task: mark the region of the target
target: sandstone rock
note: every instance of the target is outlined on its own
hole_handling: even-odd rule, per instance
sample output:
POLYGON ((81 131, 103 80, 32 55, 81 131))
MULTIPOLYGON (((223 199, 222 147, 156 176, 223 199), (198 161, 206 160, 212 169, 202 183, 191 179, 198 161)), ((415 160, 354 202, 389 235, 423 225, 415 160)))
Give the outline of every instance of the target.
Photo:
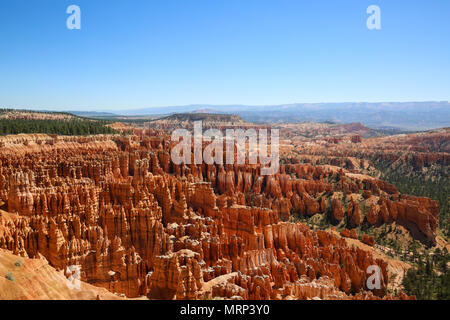
MULTIPOLYGON (((334 219, 339 223, 347 215, 350 227, 360 226, 362 219, 360 204, 353 197, 363 186, 362 179, 345 171, 307 164, 284 165, 274 176, 260 176, 260 167, 253 165, 173 165, 170 160, 170 138, 151 130, 136 130, 126 137, 59 137, 50 144, 39 145, 31 137, 25 145, 15 139, 4 141, 5 147, 0 152, 0 200, 9 212, 0 211, 0 247, 22 256, 32 258, 45 257, 51 266, 64 271, 69 265, 80 265, 82 281, 131 297, 146 296, 156 299, 195 299, 219 297, 230 299, 345 299, 368 297, 365 271, 368 265, 377 264, 384 270, 383 289, 388 285, 385 262, 373 258, 372 253, 347 246, 345 240, 325 231, 313 231, 304 224, 290 222, 293 215, 324 215, 331 210, 334 219), (351 199, 347 213, 335 194, 346 192, 351 199), (331 208, 327 203, 331 196, 331 208)), ((382 222, 414 223, 427 238, 435 236, 438 211, 434 202, 418 198, 400 197, 383 202, 382 222)), ((370 186, 371 193, 385 194, 394 191, 374 181, 370 186)), ((357 238, 354 230, 343 230, 340 235, 357 238)))

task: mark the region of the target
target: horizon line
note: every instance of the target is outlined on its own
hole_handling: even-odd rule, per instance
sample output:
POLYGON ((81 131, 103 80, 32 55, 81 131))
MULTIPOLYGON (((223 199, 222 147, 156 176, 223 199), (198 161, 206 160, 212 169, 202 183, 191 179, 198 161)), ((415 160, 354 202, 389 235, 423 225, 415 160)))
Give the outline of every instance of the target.
POLYGON ((201 107, 257 107, 271 107, 282 106, 305 105, 341 104, 375 104, 392 103, 396 104, 415 103, 445 103, 450 104, 450 100, 421 100, 387 101, 345 101, 323 102, 295 102, 287 103, 265 104, 253 104, 231 103, 224 104, 194 103, 174 105, 155 106, 143 107, 75 107, 46 107, 24 106, 0 106, 0 109, 31 110, 29 111, 54 111, 67 112, 71 111, 76 112, 100 112, 123 111, 135 111, 149 109, 177 108, 186 107, 192 107, 196 106, 201 107))

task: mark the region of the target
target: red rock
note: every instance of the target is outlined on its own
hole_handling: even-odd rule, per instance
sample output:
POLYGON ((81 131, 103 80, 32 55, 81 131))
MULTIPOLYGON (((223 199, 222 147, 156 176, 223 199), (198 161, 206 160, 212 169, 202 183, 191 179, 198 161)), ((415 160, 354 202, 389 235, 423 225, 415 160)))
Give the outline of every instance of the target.
POLYGON ((348 230, 350 229, 343 229, 342 231, 341 229, 340 235, 343 237, 355 239, 358 239, 358 235, 357 235, 355 230, 354 229, 348 230))
POLYGON ((374 238, 371 236, 366 235, 362 235, 361 240, 364 243, 370 246, 374 246, 375 242, 374 238))
MULTIPOLYGON (((25 145, 9 142, 0 151, 0 200, 6 204, 1 207, 17 214, 2 212, 0 218, 0 247, 30 258, 45 257, 53 267, 63 271, 70 265, 81 265, 82 280, 132 298, 143 295, 156 299, 197 299, 219 297, 234 299, 279 299, 290 297, 305 299, 319 298, 328 299, 370 298, 365 285, 367 265, 378 264, 383 270, 382 287, 386 288, 388 281, 385 262, 374 258, 370 252, 348 247, 345 240, 324 231, 312 231, 303 223, 281 222, 290 219, 292 214, 307 215, 323 214, 331 209, 336 220, 341 222, 345 213, 340 201, 333 199, 329 209, 326 204, 334 191, 359 192, 362 182, 355 178, 346 178, 344 170, 338 171, 342 178, 336 184, 330 181, 335 172, 319 166, 297 164, 284 166, 278 174, 268 177, 260 176, 258 166, 244 165, 211 166, 205 165, 175 165, 170 162, 170 139, 152 131, 137 131, 126 137, 60 137, 47 145, 38 145, 32 138, 25 145), (13 153, 15 149, 29 152, 13 153)), ((388 221, 414 222, 425 235, 431 238, 436 229, 436 208, 434 203, 415 198, 403 197, 385 202, 388 221)), ((351 200, 347 213, 350 226, 360 226, 362 213, 358 201, 351 200)), ((342 236, 357 238, 355 230, 342 230, 342 236)), ((383 194, 384 189, 374 182, 372 188, 383 194)))
POLYGON ((341 203, 341 201, 335 198, 332 201, 333 218, 338 222, 340 222, 344 219, 345 215, 344 209, 341 203))
POLYGON ((360 206, 358 202, 352 202, 348 207, 347 211, 347 215, 349 220, 349 225, 352 227, 356 227, 360 225, 362 221, 362 217, 361 210, 360 206))

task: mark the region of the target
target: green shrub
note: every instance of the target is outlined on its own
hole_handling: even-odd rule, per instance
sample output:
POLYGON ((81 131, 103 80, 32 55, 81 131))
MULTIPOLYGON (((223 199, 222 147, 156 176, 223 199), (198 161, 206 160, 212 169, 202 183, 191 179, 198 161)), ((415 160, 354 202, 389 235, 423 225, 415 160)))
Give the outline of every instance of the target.
POLYGON ((15 282, 15 279, 14 275, 10 272, 8 272, 5 277, 9 280, 13 282, 15 282))

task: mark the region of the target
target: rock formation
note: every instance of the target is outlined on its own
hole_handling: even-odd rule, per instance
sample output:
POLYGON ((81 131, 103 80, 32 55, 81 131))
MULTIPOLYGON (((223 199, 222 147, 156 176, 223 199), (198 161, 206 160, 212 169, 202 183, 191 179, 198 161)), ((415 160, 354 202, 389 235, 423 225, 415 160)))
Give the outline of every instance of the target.
MULTIPOLYGON (((6 137, 0 155, 0 200, 2 204, 0 216, 0 247, 27 258, 45 257, 53 268, 63 270, 72 265, 80 265, 82 281, 131 297, 146 296, 152 299, 197 299, 217 297, 232 299, 335 299, 392 298, 386 294, 389 277, 386 262, 361 249, 348 246, 344 239, 323 230, 313 231, 304 223, 287 221, 295 215, 303 217, 331 214, 336 223, 347 221, 348 230, 341 233, 344 237, 356 238, 354 228, 366 221, 372 225, 394 221, 416 230, 429 240, 435 237, 437 222, 437 206, 433 200, 401 195, 391 186, 379 180, 360 177, 338 167, 303 164, 286 164, 274 176, 262 176, 257 165, 174 165, 170 160, 170 139, 149 130, 126 136, 72 137, 59 137, 43 147, 36 142, 50 138, 43 136, 27 138, 27 146, 19 139, 6 137), (382 269, 381 289, 371 293, 366 285, 367 267, 377 265, 382 269), (366 216, 362 209, 366 201, 373 203, 366 216), (365 200, 359 193, 360 189, 370 193, 365 200)), ((373 239, 363 238, 362 242, 373 245, 373 239)))

